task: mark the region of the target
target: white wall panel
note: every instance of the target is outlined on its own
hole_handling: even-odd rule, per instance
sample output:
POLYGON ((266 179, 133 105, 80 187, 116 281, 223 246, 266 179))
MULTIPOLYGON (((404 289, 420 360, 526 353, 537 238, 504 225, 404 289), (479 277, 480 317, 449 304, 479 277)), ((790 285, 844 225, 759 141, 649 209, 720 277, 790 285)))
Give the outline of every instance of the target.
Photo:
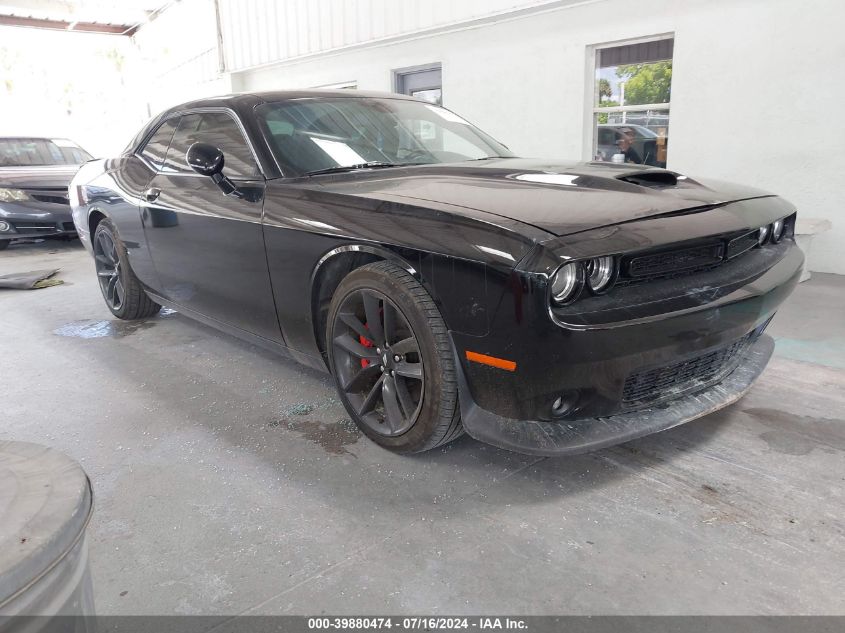
POLYGON ((576 0, 219 0, 227 70, 236 71, 379 40, 417 33, 492 16, 506 12, 537 7, 573 4, 576 0))

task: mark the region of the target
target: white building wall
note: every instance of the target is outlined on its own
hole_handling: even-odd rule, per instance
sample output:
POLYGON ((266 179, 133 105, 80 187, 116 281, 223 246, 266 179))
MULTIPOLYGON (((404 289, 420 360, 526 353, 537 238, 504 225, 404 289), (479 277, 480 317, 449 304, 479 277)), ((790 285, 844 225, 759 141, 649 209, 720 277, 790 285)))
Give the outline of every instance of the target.
POLYGON ((835 0, 815 0, 810 7, 796 0, 637 0, 601 0, 571 5, 546 5, 531 13, 501 14, 462 26, 452 25, 392 41, 370 42, 233 74, 234 90, 263 90, 310 87, 356 80, 359 89, 392 90, 392 69, 442 62, 444 103, 508 145, 520 156, 589 158, 589 98, 592 93, 590 46, 652 35, 674 33, 675 43, 668 167, 694 176, 729 179, 776 192, 794 202, 804 216, 830 219, 834 229, 815 238, 810 263, 812 270, 845 273, 845 259, 839 252, 845 240, 845 171, 839 161, 837 104, 845 102, 841 66, 845 59, 845 42, 839 28, 845 16, 845 4, 835 0))
POLYGON ((228 74, 221 73, 218 57, 218 43, 214 0, 182 0, 161 13, 151 22, 140 29, 132 38, 136 49, 130 74, 134 93, 146 112, 148 118, 171 106, 201 97, 232 92, 228 74))

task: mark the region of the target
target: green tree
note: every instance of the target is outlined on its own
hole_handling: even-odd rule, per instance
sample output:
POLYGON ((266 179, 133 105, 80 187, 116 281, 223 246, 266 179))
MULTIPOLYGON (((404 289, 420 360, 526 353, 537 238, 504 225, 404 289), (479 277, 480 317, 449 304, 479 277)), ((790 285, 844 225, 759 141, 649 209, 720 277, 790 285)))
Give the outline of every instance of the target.
POLYGON ((616 70, 616 74, 625 84, 625 105, 632 105, 658 103, 668 103, 670 98, 672 71, 672 61, 663 61, 661 62, 625 65, 619 66, 616 70))
POLYGON ((612 95, 612 91, 610 83, 608 79, 604 78, 600 78, 598 85, 598 94, 599 102, 602 106, 604 100, 610 100, 612 95))
MULTIPOLYGON (((600 107, 612 107, 620 105, 619 102, 611 100, 600 102, 600 107)), ((608 113, 598 113, 597 117, 599 124, 604 124, 608 122, 608 113)))

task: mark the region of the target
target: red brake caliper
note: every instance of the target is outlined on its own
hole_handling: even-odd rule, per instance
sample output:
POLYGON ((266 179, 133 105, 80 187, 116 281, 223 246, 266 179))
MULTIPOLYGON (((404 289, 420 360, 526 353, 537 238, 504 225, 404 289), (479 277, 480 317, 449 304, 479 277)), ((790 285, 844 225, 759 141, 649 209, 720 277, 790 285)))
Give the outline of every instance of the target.
MULTIPOLYGON (((363 347, 369 348, 373 347, 373 343, 372 343, 362 335, 359 335, 359 341, 363 347)), ((361 359, 360 361, 362 369, 363 368, 369 367, 370 361, 366 359, 361 359)), ((364 322, 364 326, 368 329, 367 324, 364 322)))

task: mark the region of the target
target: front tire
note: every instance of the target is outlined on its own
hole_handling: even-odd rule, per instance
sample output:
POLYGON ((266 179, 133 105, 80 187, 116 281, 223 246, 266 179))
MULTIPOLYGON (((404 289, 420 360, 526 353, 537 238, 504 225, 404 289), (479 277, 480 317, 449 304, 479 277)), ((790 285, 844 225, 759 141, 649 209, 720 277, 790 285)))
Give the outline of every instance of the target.
POLYGON ((125 247, 117 235, 117 231, 109 219, 103 219, 96 227, 92 241, 95 258, 95 266, 101 291, 108 308, 117 317, 124 320, 133 320, 151 317, 160 311, 161 306, 148 297, 141 284, 130 267, 125 247))
POLYGON ((445 324, 435 304, 424 288, 408 273, 390 262, 380 261, 355 269, 343 280, 335 292, 329 311, 326 339, 330 366, 343 404, 361 431, 379 445, 397 453, 415 453, 435 448, 459 437, 463 432, 459 414, 455 363, 445 324))
POLYGON ((0 251, 2 251, 6 249, 10 245, 11 241, 12 240, 0 240, 0 251))

